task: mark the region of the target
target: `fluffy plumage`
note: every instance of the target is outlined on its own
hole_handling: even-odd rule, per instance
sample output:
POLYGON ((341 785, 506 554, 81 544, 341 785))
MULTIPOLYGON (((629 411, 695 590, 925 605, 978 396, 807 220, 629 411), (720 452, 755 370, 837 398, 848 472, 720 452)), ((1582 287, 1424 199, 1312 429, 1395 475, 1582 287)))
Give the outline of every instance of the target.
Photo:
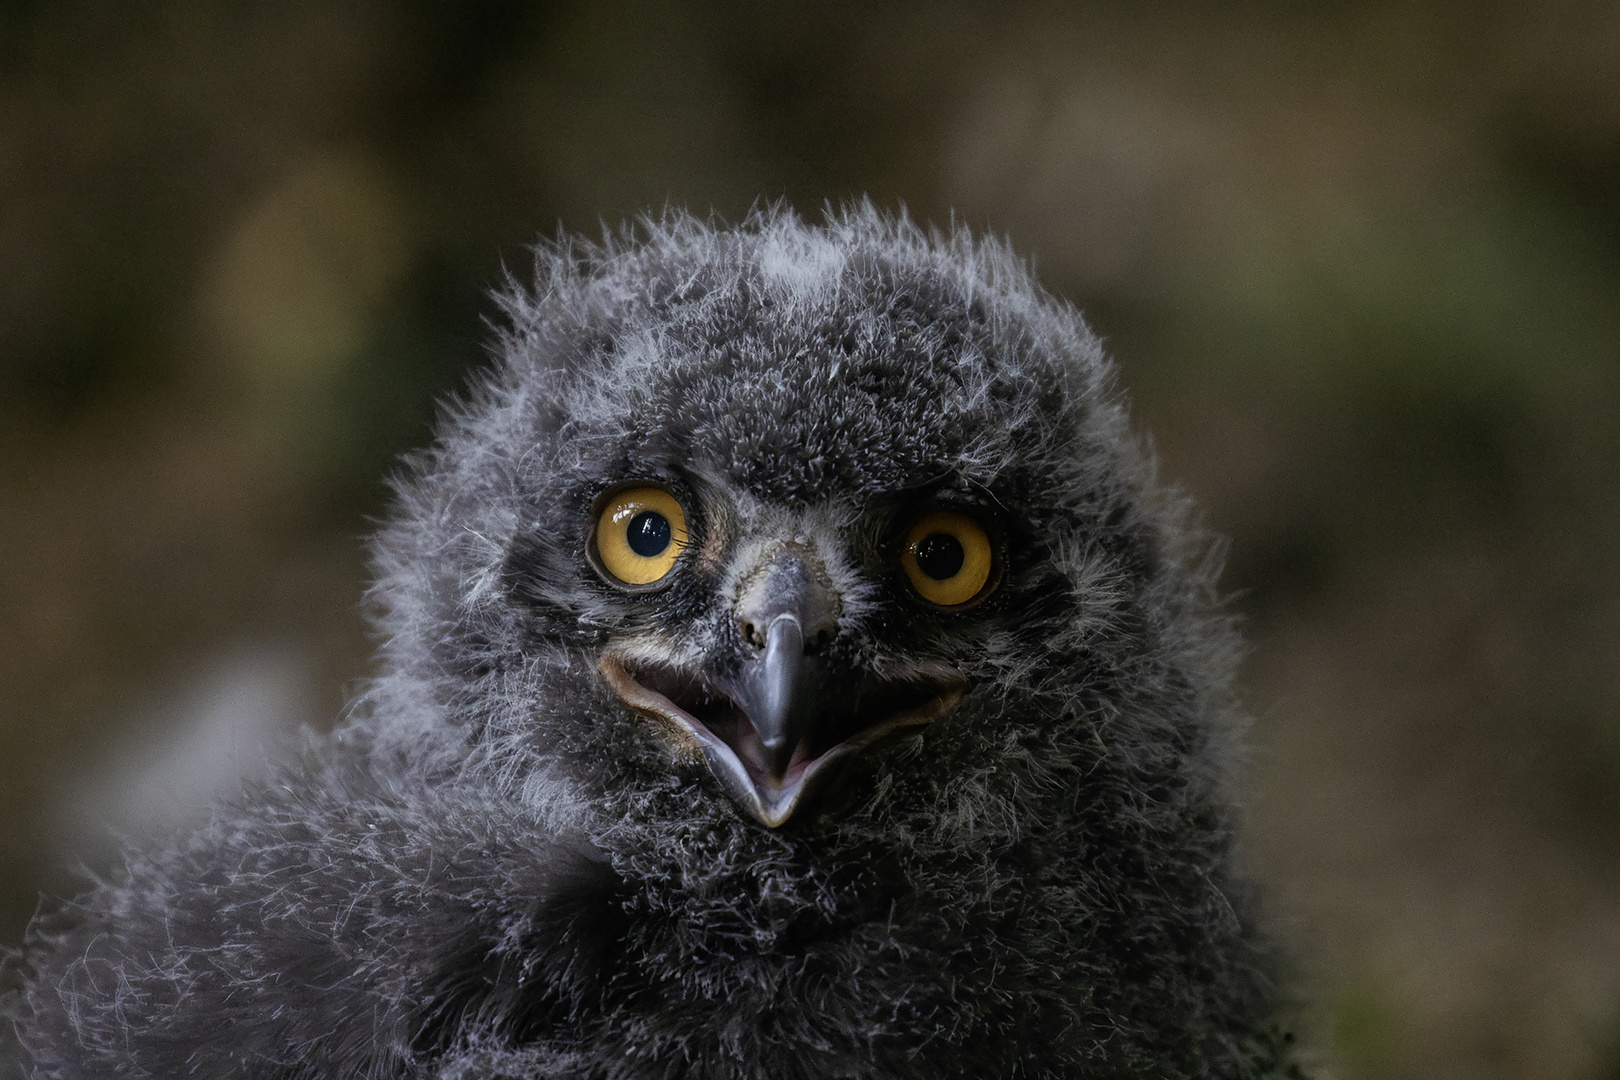
POLYGON ((1004 245, 958 233, 939 237, 861 206, 813 227, 778 209, 725 229, 674 213, 602 248, 569 242, 543 249, 533 288, 509 287, 495 367, 412 462, 375 549, 384 669, 333 743, 172 844, 132 853, 126 873, 33 927, 17 1029, 34 1077, 969 1077, 1258 1076, 1275 1067, 1271 993, 1246 891, 1233 868, 1234 634, 1213 603, 1210 548, 1153 482, 1097 341, 1073 310, 1042 291, 1004 245), (779 829, 748 813, 688 737, 627 706, 602 677, 603 655, 721 673, 740 645, 736 608, 754 570, 785 550, 798 553, 837 608, 822 663, 864 679, 908 680, 947 670, 967 692, 937 720, 859 754, 779 829), (694 533, 665 589, 617 589, 588 559, 598 500, 626 480, 658 484, 682 500, 694 533), (999 543, 997 582, 976 607, 933 610, 905 588, 895 538, 921 509, 944 506, 985 521, 999 543))

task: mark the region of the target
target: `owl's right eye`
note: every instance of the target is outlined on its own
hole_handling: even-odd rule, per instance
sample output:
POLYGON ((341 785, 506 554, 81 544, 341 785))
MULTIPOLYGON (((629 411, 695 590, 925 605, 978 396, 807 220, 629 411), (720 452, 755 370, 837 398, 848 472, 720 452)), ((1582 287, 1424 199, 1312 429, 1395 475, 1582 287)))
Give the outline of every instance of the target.
POLYGON ((644 588, 658 584, 669 574, 688 539, 685 516, 680 504, 667 490, 651 487, 634 487, 614 493, 601 508, 596 521, 592 543, 599 568, 615 583, 634 588, 644 588))

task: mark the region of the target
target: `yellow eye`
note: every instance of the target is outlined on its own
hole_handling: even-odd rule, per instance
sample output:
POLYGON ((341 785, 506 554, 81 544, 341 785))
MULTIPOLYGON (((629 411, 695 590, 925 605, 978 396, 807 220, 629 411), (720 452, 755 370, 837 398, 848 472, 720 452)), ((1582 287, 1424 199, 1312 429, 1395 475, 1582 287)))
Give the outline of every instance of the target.
POLYGON ((613 495, 602 509, 596 523, 594 542, 600 566, 617 581, 629 586, 644 586, 657 583, 669 573, 688 539, 684 512, 675 498, 664 490, 650 487, 625 489, 613 495))
POLYGON ((977 598, 984 592, 993 568, 993 552, 990 540, 983 527, 972 518, 959 513, 937 511, 926 514, 915 523, 909 531, 901 559, 902 566, 915 590, 928 602, 944 607, 960 606, 977 598))

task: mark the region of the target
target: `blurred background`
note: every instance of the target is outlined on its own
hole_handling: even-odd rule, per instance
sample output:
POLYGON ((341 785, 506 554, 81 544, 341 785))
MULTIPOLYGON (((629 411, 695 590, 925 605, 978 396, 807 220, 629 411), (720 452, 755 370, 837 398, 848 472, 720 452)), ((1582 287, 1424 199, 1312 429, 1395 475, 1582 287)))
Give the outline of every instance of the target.
POLYGON ((1228 582, 1252 636, 1245 691, 1256 715, 1246 856, 1267 885, 1271 917, 1297 954, 1305 1052, 1323 1078, 1620 1078, 1620 7, 1610 2, 886 3, 539 3, 520 0, 0 1, 0 944, 16 944, 39 891, 72 892, 74 864, 106 865, 109 829, 159 829, 308 725, 328 727, 368 667, 362 538, 387 501, 382 480, 397 452, 426 442, 434 404, 484 361, 492 284, 529 271, 529 242, 560 227, 590 233, 667 202, 737 218, 757 199, 785 198, 808 215, 852 195, 1005 234, 1110 342, 1163 466, 1232 542, 1228 582))

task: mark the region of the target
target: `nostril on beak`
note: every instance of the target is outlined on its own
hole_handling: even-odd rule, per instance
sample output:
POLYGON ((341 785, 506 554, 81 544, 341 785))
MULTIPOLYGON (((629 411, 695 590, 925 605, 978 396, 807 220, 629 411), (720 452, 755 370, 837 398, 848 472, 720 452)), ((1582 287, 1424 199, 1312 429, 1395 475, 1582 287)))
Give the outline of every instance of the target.
MULTIPOLYGON (((803 652, 808 655, 821 653, 832 641, 836 632, 835 628, 823 626, 817 630, 804 641, 803 652)), ((743 620, 740 624, 741 633, 745 642, 754 649, 763 650, 767 644, 767 638, 765 633, 755 621, 743 620)))
POLYGON ((752 573, 734 608, 735 627, 747 652, 754 657, 769 649, 774 627, 783 617, 790 617, 802 628, 801 655, 821 652, 836 636, 840 604, 838 595, 818 562, 811 565, 796 545, 790 545, 778 555, 752 573))

